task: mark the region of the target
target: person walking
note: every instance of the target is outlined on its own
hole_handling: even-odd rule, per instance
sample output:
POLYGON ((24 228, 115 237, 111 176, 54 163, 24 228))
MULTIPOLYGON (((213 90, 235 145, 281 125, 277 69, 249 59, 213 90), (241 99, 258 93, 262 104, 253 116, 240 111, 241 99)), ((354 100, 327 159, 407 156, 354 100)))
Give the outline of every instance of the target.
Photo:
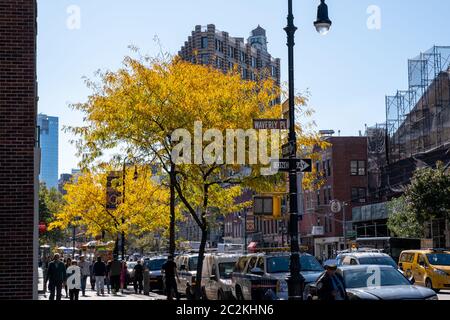
POLYGON ((50 260, 48 256, 45 255, 43 258, 42 264, 43 278, 43 289, 44 297, 46 297, 47 288, 48 276, 48 269, 50 260))
POLYGON ((168 301, 169 300, 173 300, 173 294, 175 294, 177 300, 181 300, 180 299, 177 287, 177 280, 179 281, 176 263, 175 264, 173 256, 169 256, 167 261, 163 264, 162 269, 162 270, 164 274, 165 282, 165 287, 168 301))
MULTIPOLYGON (((70 257, 68 257, 65 261, 65 266, 66 270, 72 265, 72 261, 70 257)), ((65 298, 68 299, 69 297, 69 293, 67 283, 66 281, 64 284, 65 295, 66 294, 65 298)))
POLYGON ((106 274, 104 280, 105 286, 106 284, 108 294, 112 293, 111 292, 111 283, 110 276, 111 260, 109 260, 106 264, 106 274))
POLYGON ((79 294, 81 287, 81 268, 77 265, 77 261, 73 260, 72 265, 67 268, 66 273, 67 277, 67 281, 66 281, 69 292, 69 297, 71 301, 75 301, 79 300, 79 294))
POLYGON ((59 260, 60 258, 59 254, 55 254, 52 262, 49 263, 47 275, 49 283, 49 289, 50 295, 49 300, 55 300, 55 291, 56 293, 56 300, 61 300, 62 296, 62 287, 66 279, 66 269, 63 262, 59 260))
POLYGON ((122 261, 121 267, 120 278, 120 283, 121 293, 124 294, 124 290, 127 289, 127 278, 128 270, 126 261, 122 261))
POLYGON ((94 272, 94 266, 95 262, 93 257, 92 260, 92 261, 89 266, 90 270, 90 282, 92 291, 95 291, 95 285, 96 280, 94 272))
POLYGON ((122 265, 116 256, 111 263, 110 268, 110 278, 112 289, 113 295, 117 295, 120 289, 120 280, 122 265))
POLYGON ((104 281, 106 274, 106 266, 101 257, 99 256, 93 267, 93 271, 94 273, 96 286, 97 292, 97 296, 103 295, 104 297, 104 281))
POLYGON ((81 255, 83 256, 80 256, 80 261, 78 264, 79 267, 81 272, 81 292, 83 297, 86 297, 86 289, 87 279, 90 275, 90 263, 87 261, 85 261, 85 256, 81 255))
POLYGON ((138 260, 137 263, 134 268, 134 289, 136 294, 142 294, 143 286, 143 267, 140 260, 138 260))
POLYGON ((345 284, 344 280, 341 275, 336 272, 338 266, 334 265, 325 265, 326 272, 319 278, 317 286, 317 291, 319 300, 326 301, 339 301, 348 300, 345 284))
POLYGON ((150 292, 150 273, 149 269, 147 265, 144 265, 143 278, 143 291, 144 295, 149 296, 150 292))

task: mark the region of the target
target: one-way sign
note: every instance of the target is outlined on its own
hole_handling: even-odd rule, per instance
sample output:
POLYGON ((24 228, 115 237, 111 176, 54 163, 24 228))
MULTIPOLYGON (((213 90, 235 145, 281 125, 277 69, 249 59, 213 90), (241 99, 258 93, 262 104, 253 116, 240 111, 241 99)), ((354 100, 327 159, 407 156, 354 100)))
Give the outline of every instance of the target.
POLYGON ((306 173, 307 172, 312 172, 312 159, 281 159, 277 161, 274 161, 271 163, 272 167, 272 169, 276 171, 287 172, 294 170, 298 172, 306 173))

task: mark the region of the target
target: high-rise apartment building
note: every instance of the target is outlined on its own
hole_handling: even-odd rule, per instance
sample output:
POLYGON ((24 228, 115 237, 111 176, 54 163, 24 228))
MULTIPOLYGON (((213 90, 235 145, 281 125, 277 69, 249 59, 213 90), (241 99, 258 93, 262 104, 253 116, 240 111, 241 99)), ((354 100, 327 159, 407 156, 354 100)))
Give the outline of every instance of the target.
POLYGON ((44 182, 48 188, 58 188, 58 158, 59 136, 59 118, 48 116, 44 114, 38 114, 38 123, 40 134, 41 158, 41 162, 40 181, 44 182))
POLYGON ((180 50, 179 54, 182 59, 195 63, 210 65, 225 72, 237 67, 243 79, 250 80, 257 80, 259 75, 263 75, 274 79, 279 86, 280 84, 280 59, 274 58, 269 54, 267 46, 268 42, 265 30, 259 26, 251 32, 250 36, 245 43, 244 38, 232 37, 226 32, 220 31, 216 29, 215 25, 211 24, 206 27, 197 25, 191 35, 180 50))

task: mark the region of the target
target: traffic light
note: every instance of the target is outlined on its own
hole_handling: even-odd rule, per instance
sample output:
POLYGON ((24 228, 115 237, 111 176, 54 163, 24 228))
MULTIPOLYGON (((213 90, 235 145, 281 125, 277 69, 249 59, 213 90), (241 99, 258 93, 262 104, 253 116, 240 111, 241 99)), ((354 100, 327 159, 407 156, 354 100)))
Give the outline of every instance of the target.
POLYGON ((273 218, 276 219, 280 219, 282 216, 282 198, 279 196, 274 196, 273 199, 273 218))

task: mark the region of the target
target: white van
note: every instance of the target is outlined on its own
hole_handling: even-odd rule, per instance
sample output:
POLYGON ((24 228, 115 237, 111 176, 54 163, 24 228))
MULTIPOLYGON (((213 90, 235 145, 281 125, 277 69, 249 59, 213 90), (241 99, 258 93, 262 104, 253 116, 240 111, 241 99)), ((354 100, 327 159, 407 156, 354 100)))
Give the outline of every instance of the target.
POLYGON ((202 283, 203 287, 203 294, 207 300, 230 300, 234 298, 231 292, 231 276, 235 265, 240 256, 235 254, 206 254, 203 263, 202 283))

